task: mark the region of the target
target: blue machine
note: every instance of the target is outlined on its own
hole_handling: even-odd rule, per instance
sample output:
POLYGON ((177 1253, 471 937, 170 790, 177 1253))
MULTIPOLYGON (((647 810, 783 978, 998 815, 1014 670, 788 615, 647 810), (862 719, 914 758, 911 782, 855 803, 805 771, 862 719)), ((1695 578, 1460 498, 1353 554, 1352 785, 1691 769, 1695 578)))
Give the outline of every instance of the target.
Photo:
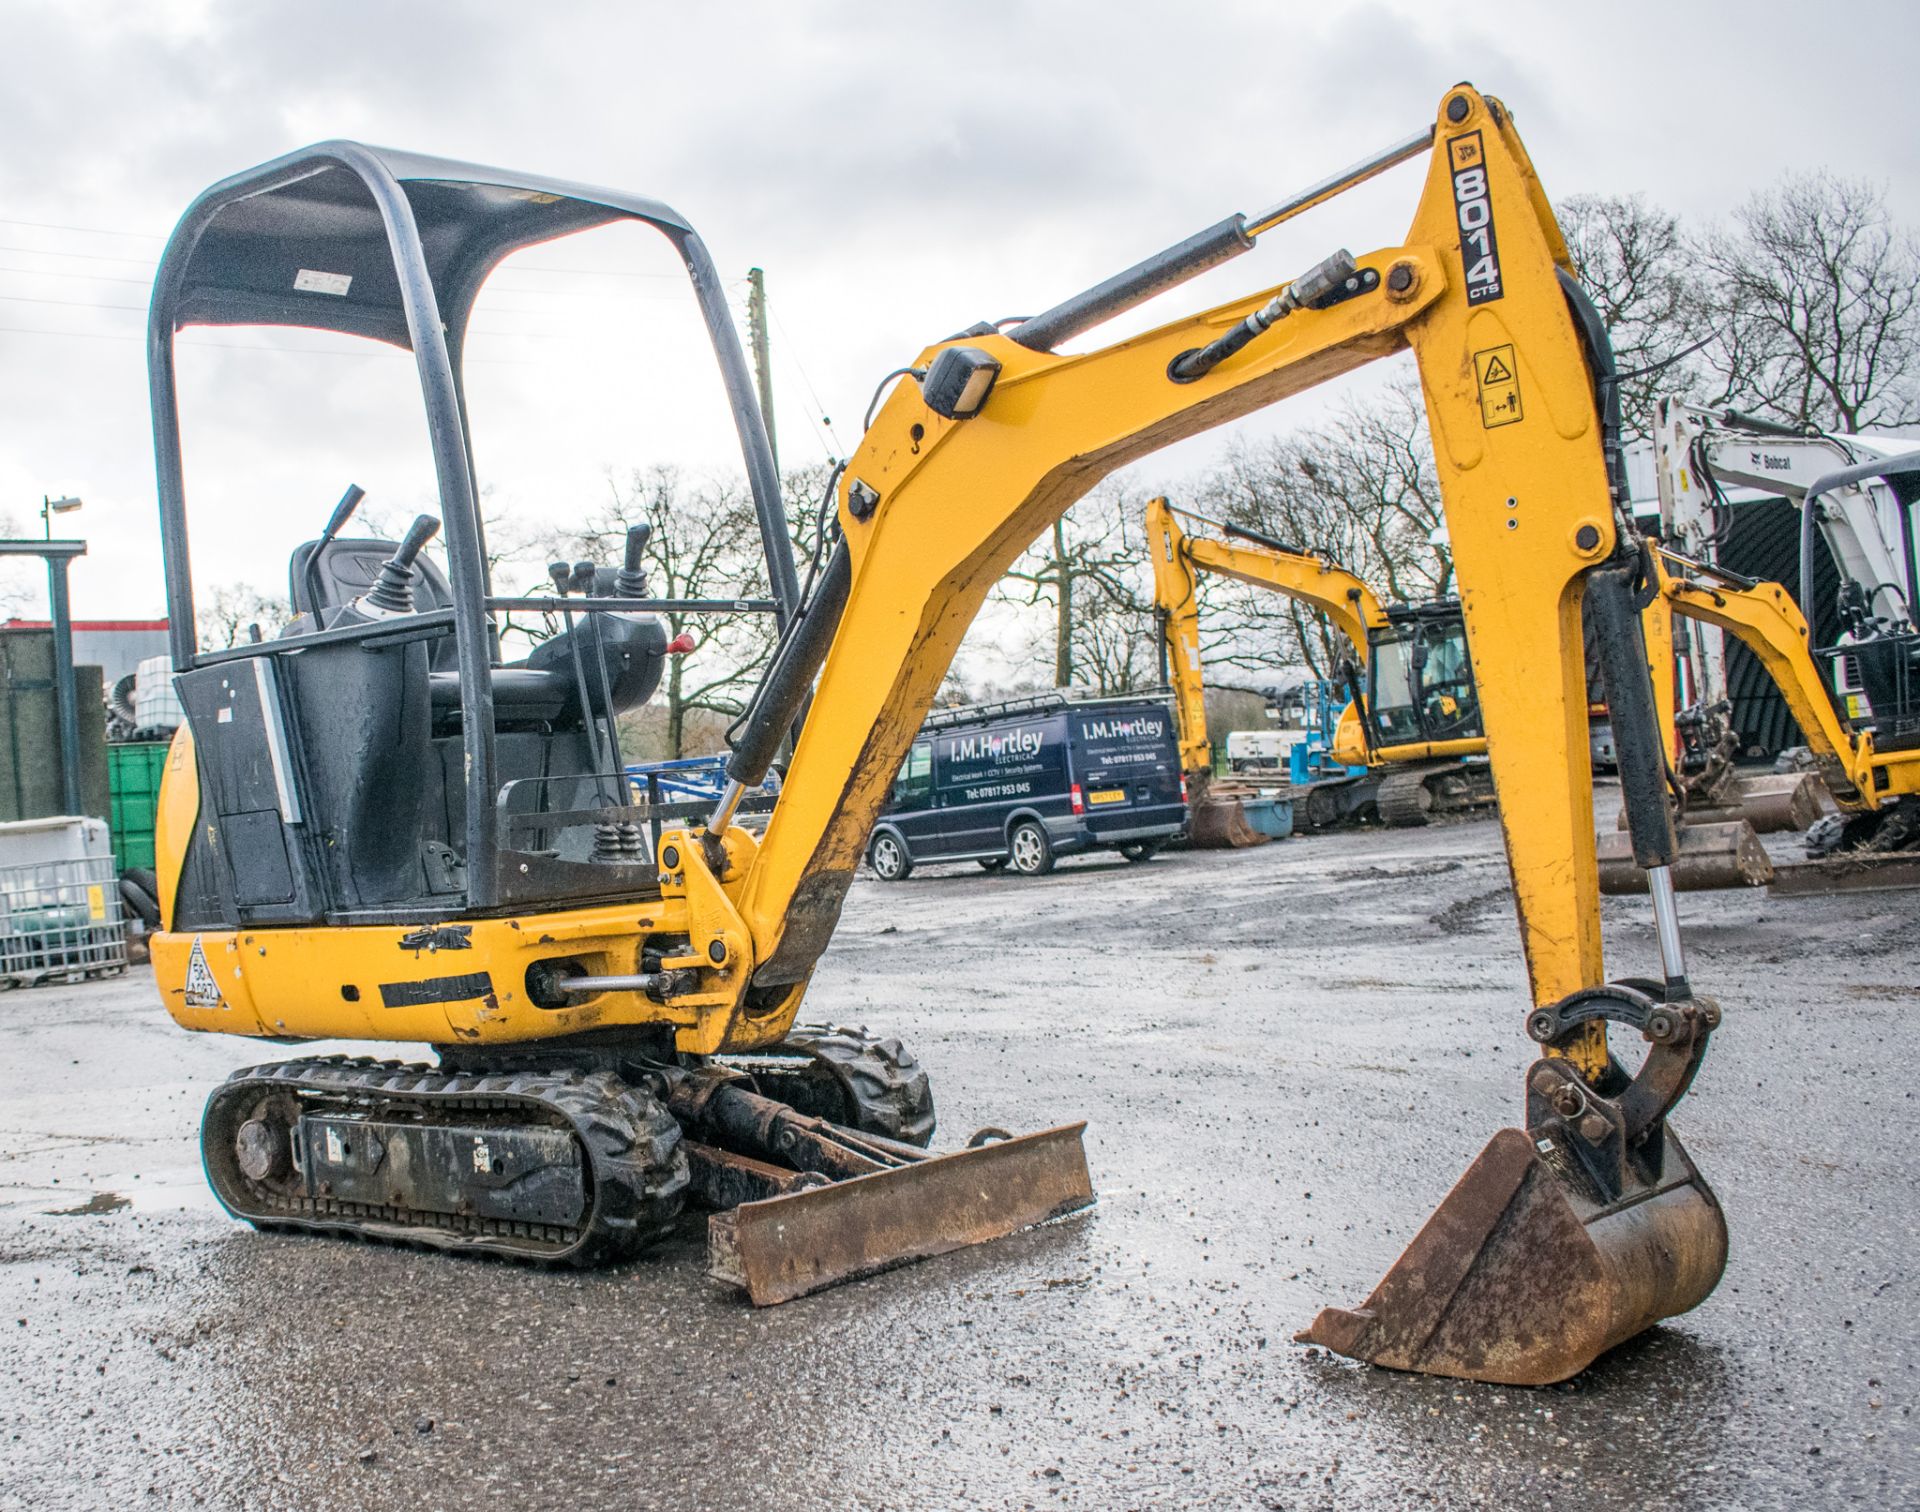
POLYGON ((1339 720, 1348 700, 1329 680, 1307 679, 1286 693, 1281 701, 1282 719, 1292 712, 1305 736, 1289 749, 1289 780, 1295 789, 1304 789, 1316 783, 1365 776, 1365 766, 1352 766, 1336 761, 1331 754, 1339 720))
MULTIPOLYGON (((653 804, 710 803, 719 800, 725 785, 726 754, 628 764, 624 770, 637 800, 653 804)), ((778 794, 780 784, 778 776, 771 770, 757 791, 769 796, 778 794)))

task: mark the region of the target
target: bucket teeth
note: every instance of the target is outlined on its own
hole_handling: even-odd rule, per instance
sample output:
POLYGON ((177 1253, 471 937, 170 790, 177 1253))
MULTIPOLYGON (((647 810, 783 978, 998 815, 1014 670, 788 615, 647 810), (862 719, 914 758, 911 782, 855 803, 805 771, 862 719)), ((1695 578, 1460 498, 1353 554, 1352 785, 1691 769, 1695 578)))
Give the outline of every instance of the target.
POLYGON ((1717 1201, 1669 1130, 1666 1134, 1659 1178, 1604 1204, 1556 1140, 1543 1130, 1505 1129, 1494 1137, 1360 1309, 1326 1308, 1296 1340, 1389 1368, 1513 1385, 1547 1385, 1574 1376, 1604 1352, 1661 1319, 1689 1310, 1710 1294, 1725 1265, 1728 1238, 1717 1201))

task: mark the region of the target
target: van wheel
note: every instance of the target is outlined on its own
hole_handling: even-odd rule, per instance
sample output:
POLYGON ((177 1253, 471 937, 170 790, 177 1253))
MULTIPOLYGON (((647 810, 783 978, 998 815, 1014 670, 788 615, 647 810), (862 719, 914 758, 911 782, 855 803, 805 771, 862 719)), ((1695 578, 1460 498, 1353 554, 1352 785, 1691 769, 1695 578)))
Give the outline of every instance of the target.
POLYGON ((868 859, 871 869, 880 880, 891 882, 903 880, 911 874, 913 863, 904 846, 893 834, 882 832, 874 837, 870 845, 868 859))
POLYGON ((1024 876, 1042 876, 1051 871, 1054 865, 1054 856, 1052 846, 1044 828, 1036 820, 1023 821, 1014 828, 1010 837, 1010 854, 1013 868, 1024 876))
POLYGON ((1120 845, 1120 852, 1128 861, 1137 863, 1149 861, 1159 850, 1159 844, 1151 842, 1137 842, 1120 845))
POLYGON ((1009 862, 1005 856, 981 858, 977 863, 983 870, 990 872, 997 872, 1003 870, 1009 862))

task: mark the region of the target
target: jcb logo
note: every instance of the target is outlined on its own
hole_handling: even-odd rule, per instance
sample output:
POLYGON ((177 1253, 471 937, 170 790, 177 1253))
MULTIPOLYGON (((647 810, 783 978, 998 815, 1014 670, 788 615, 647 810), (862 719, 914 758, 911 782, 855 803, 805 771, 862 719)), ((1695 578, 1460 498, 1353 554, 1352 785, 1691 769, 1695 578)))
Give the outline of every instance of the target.
POLYGON ((1477 305, 1501 298, 1504 293, 1480 132, 1475 131, 1449 141, 1449 157, 1469 305, 1477 305))

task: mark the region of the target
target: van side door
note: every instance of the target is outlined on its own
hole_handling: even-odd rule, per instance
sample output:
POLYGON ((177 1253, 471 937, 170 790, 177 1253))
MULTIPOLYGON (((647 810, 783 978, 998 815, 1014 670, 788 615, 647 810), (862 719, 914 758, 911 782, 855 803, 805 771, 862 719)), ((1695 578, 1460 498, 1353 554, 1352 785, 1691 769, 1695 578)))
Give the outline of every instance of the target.
POLYGON ((926 739, 915 740, 902 764, 885 817, 906 841, 909 857, 918 860, 934 853, 940 817, 934 801, 933 772, 933 742, 926 739))

